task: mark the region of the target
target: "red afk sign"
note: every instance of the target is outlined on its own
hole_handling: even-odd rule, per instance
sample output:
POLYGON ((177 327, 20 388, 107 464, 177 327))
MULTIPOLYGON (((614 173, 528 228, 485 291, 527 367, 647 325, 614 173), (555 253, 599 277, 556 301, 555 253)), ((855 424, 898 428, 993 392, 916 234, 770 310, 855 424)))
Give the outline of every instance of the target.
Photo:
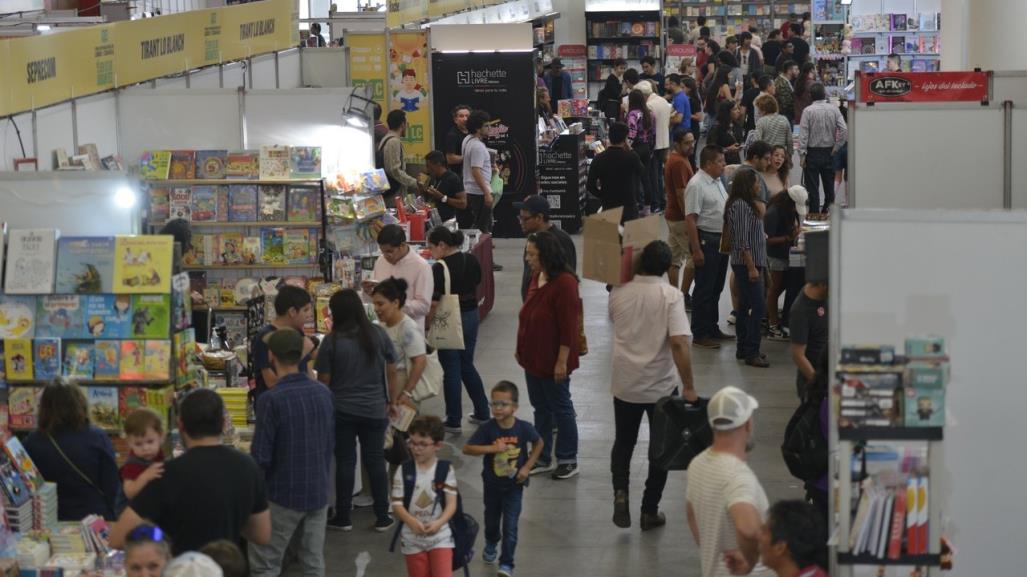
POLYGON ((990 100, 990 72, 924 72, 920 73, 904 72, 859 73, 860 90, 859 95, 859 102, 869 103, 884 102, 982 102, 990 100))

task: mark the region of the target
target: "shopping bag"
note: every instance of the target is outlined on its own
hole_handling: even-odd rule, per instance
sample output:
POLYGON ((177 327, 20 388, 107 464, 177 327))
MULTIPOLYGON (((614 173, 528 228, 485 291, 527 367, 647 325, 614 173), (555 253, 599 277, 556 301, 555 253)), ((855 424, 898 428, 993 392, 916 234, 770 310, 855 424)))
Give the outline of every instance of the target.
POLYGON ((712 444, 713 434, 708 422, 708 399, 701 398, 695 403, 691 403, 679 396, 670 396, 660 399, 656 404, 653 417, 649 455, 650 462, 665 470, 686 470, 692 459, 712 444))
POLYGON ((441 392, 443 383, 443 369, 438 358, 438 354, 436 350, 431 350, 426 356, 426 365, 422 374, 411 394, 412 400, 418 403, 436 396, 441 392))
POLYGON ((464 341, 459 296, 451 293, 451 281, 449 271, 445 261, 441 259, 437 262, 441 264, 444 272, 444 290, 435 308, 431 323, 427 333, 427 342, 433 349, 452 350, 464 350, 464 341))

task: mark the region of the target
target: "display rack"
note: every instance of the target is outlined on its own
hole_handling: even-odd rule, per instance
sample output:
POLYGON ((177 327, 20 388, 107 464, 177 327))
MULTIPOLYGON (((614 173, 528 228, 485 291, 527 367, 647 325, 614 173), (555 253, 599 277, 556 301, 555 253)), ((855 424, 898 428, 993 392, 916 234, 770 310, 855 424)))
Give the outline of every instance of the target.
POLYGON ((791 2, 779 0, 724 0, 720 1, 702 0, 666 0, 665 11, 668 15, 678 15, 685 22, 694 22, 697 17, 705 16, 713 37, 719 40, 743 31, 743 25, 754 24, 761 30, 764 40, 769 29, 780 28, 790 14, 801 14, 810 11, 810 2, 791 2))
POLYGON ((556 56, 555 39, 555 21, 559 16, 559 14, 550 14, 532 20, 533 38, 534 48, 539 51, 542 56, 544 61, 547 62, 556 56))
POLYGON ((576 99, 588 99, 587 62, 587 45, 560 45, 557 50, 557 54, 561 59, 565 71, 571 76, 573 96, 576 99))
POLYGON ((586 12, 587 64, 588 100, 595 101, 612 69, 613 62, 619 58, 625 59, 630 67, 641 69, 640 59, 649 55, 661 61, 663 55, 661 18, 659 9, 628 12, 598 11, 586 12))

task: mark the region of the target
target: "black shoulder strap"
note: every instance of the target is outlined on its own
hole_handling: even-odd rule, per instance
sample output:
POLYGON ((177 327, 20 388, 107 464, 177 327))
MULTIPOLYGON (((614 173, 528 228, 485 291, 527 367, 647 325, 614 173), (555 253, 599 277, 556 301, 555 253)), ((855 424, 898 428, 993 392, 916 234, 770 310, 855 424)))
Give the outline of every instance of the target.
POLYGON ((444 486, 450 470, 450 462, 445 460, 440 460, 437 461, 433 485, 436 495, 436 505, 445 508, 445 499, 444 486))
MULTIPOLYGON (((401 465, 403 485, 403 507, 409 511, 410 501, 411 503, 416 477, 416 466, 413 460, 408 460, 401 465)), ((389 551, 393 553, 401 534, 403 523, 398 524, 390 544, 389 551)))

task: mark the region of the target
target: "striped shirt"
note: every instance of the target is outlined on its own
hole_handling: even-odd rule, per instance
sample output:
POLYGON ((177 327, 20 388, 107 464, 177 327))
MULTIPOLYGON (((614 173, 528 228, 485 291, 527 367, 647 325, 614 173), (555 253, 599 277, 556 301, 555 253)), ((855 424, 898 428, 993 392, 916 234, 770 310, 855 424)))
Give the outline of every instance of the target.
POLYGON ((743 251, 749 250, 755 267, 766 267, 766 238, 762 221, 748 204, 743 201, 734 201, 727 210, 726 219, 731 231, 731 247, 730 262, 732 266, 744 266, 743 251))
POLYGON ((820 100, 809 105, 803 112, 800 122, 800 132, 799 137, 800 155, 805 156, 809 148, 839 148, 847 140, 847 125, 840 111, 837 107, 825 100, 820 100))
POLYGON ((761 140, 773 146, 784 146, 788 157, 792 154, 793 150, 792 127, 788 120, 782 115, 776 113, 774 114, 762 116, 758 118, 755 125, 756 135, 756 140, 761 140))

